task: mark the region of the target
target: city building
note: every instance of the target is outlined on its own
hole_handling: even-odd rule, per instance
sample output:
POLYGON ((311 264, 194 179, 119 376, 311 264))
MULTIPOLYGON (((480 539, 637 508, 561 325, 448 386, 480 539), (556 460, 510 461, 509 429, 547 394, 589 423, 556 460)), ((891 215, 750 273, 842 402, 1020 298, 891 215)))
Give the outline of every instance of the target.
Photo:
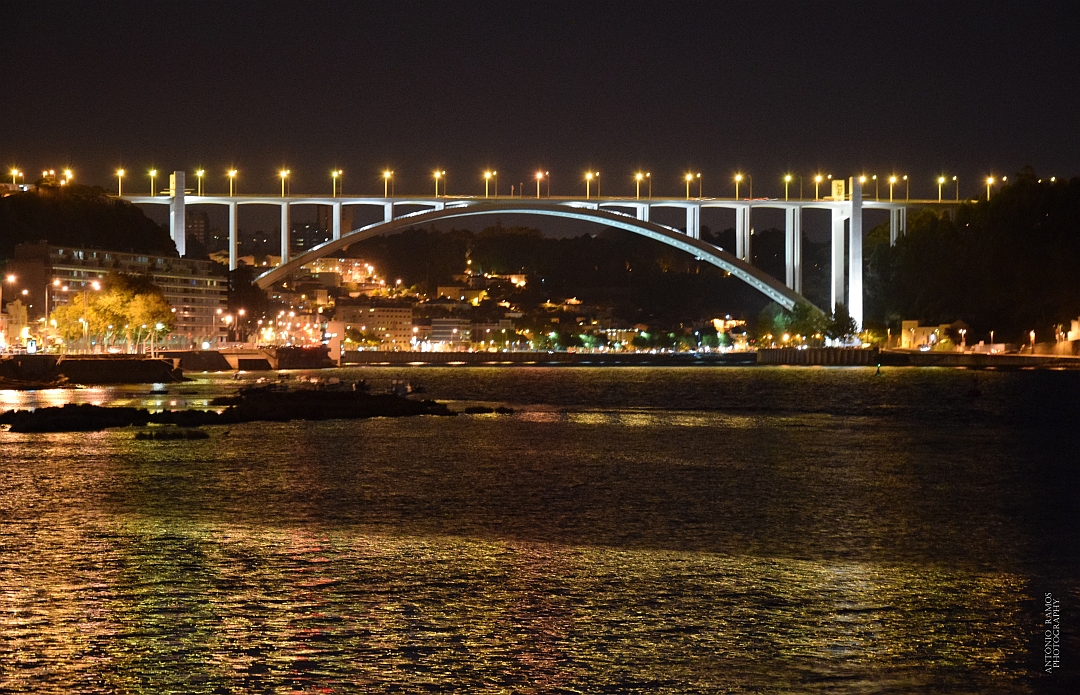
POLYGON ((15 247, 14 259, 8 263, 6 272, 15 276, 18 286, 27 291, 22 297, 26 303, 29 321, 33 323, 39 321, 56 306, 67 302, 72 295, 91 289, 93 282, 105 280, 110 273, 146 276, 159 288, 175 312, 175 328, 165 340, 165 346, 176 348, 197 347, 206 342, 214 343, 225 338, 227 328, 221 321, 221 313, 226 309, 228 283, 219 266, 211 262, 185 259, 160 255, 52 246, 45 242, 34 244, 20 244, 15 247))
POLYGON ((210 223, 208 214, 204 211, 199 210, 187 209, 185 214, 186 216, 186 232, 187 238, 196 240, 199 244, 206 245, 209 239, 210 233, 210 223))
POLYGON ((429 340, 436 349, 453 349, 458 346, 467 345, 471 342, 471 323, 468 319, 446 318, 432 318, 431 323, 431 328, 429 340))
POLYGON ((388 306, 371 307, 367 306, 337 306, 334 320, 344 322, 346 329, 353 328, 376 335, 380 339, 383 348, 394 349, 409 349, 415 336, 413 328, 413 311, 412 307, 388 306))

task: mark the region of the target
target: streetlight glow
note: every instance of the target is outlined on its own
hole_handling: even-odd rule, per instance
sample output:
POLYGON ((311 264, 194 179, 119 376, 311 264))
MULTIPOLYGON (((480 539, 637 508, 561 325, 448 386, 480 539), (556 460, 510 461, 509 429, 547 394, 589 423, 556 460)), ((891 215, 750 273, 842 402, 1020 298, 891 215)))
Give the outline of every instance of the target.
POLYGON ((234 169, 227 170, 227 175, 229 179, 229 193, 230 197, 235 195, 235 180, 238 174, 238 170, 234 169))
POLYGON ((283 199, 286 195, 286 185, 288 177, 291 172, 289 169, 283 169, 279 171, 279 175, 281 179, 281 196, 283 199))
POLYGON ((153 196, 155 195, 155 181, 157 174, 157 170, 152 168, 149 172, 150 184, 150 195, 153 196))
POLYGON ((116 175, 118 180, 118 197, 122 196, 122 180, 126 172, 122 167, 116 171, 116 175))

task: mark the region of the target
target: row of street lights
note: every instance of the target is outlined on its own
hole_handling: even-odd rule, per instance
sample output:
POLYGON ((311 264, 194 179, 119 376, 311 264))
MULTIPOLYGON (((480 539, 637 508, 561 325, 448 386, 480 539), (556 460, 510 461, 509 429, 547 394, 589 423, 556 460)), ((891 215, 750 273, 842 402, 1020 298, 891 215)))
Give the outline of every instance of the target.
MULTIPOLYGON (((642 183, 647 182, 647 197, 652 198, 652 172, 636 172, 631 179, 635 182, 635 197, 640 200, 642 183)), ((889 187, 889 201, 894 202, 894 187, 903 181, 905 188, 905 200, 910 200, 910 181, 908 176, 890 175, 887 180, 889 187)), ((686 199, 691 199, 691 185, 695 180, 698 185, 698 198, 703 198, 703 177, 701 172, 684 174, 686 199)), ((960 200, 958 176, 939 175, 936 179, 939 203, 943 201, 943 186, 950 181, 954 184, 956 202, 960 200)), ((494 197, 498 197, 498 171, 486 169, 482 175, 485 185, 485 199, 492 195, 491 184, 494 183, 494 197)), ((739 198, 740 185, 745 181, 749 189, 749 198, 753 198, 753 178, 749 173, 738 172, 733 177, 735 199, 739 198)), ((784 200, 790 200, 790 184, 797 179, 799 184, 799 199, 803 199, 803 176, 789 173, 781 177, 784 184, 784 200)), ((589 171, 584 174, 587 199, 591 197, 593 181, 595 182, 597 197, 600 198, 600 171, 589 171)), ((432 172, 436 197, 446 196, 446 170, 436 170, 432 172)), ((330 173, 333 198, 342 195, 344 170, 334 168, 330 173)), ((392 197, 394 193, 394 171, 388 169, 381 172, 384 183, 384 197, 392 197)), ((281 184, 281 197, 287 197, 291 170, 282 168, 278 173, 281 184)), ((550 195, 550 172, 538 171, 535 175, 537 186, 536 198, 541 198, 541 182, 547 179, 548 198, 550 195)), ((229 182, 229 196, 235 196, 238 170, 232 167, 224 173, 229 182)), ((820 199, 820 184, 833 179, 832 175, 815 174, 814 179, 815 187, 814 200, 820 199)), ((196 195, 203 196, 206 171, 201 168, 196 171, 196 195)), ((147 172, 150 183, 150 196, 157 195, 156 181, 159 170, 151 169, 147 172)), ((879 177, 862 175, 858 179, 864 184, 869 180, 875 183, 875 200, 880 200, 879 177)), ((116 170, 118 196, 123 196, 123 182, 128 172, 121 168, 116 170)), ((24 172, 16 167, 9 170, 13 186, 25 178, 24 172)), ((70 183, 74 175, 72 169, 63 169, 60 185, 70 183)), ((993 175, 985 179, 988 200, 996 180, 993 175)), ((42 172, 43 177, 56 177, 55 169, 42 172)), ((1007 182, 1007 177, 1002 177, 1001 182, 1007 182)))

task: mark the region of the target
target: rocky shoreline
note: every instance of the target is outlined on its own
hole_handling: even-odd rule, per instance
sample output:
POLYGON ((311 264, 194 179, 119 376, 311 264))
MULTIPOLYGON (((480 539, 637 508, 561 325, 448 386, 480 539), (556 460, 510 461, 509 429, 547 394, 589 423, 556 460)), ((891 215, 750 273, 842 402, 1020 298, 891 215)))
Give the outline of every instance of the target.
POLYGON ((424 415, 452 416, 457 414, 441 403, 431 400, 418 400, 390 394, 373 395, 359 391, 309 391, 275 392, 263 390, 253 390, 218 400, 225 408, 220 412, 209 410, 176 410, 155 412, 131 407, 106 407, 87 404, 69 404, 59 407, 48 407, 31 410, 11 410, 0 414, 0 425, 9 425, 10 432, 25 433, 98 431, 109 428, 155 424, 191 427, 234 424, 259 421, 284 422, 295 420, 361 419, 377 417, 404 417, 424 415))

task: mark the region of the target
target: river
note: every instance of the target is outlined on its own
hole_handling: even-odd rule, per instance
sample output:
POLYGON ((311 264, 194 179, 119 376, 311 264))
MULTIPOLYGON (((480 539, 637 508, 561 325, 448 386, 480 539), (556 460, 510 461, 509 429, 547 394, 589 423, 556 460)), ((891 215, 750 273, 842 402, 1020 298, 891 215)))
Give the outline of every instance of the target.
MULTIPOLYGON (((208 428, 210 440, 136 441, 131 430, 41 435, 0 433, 0 692, 83 693, 377 692, 670 693, 761 692, 855 693, 880 692, 995 693, 1080 692, 1075 625, 1080 603, 1080 444, 1080 373, 1060 371, 974 372, 940 369, 794 368, 458 368, 336 369, 319 376, 364 377, 378 389, 404 377, 457 410, 468 404, 511 405, 515 414, 236 425, 208 428), (1062 666, 1043 674, 1043 599, 1048 592, 1062 606, 1062 666)), ((1 409, 75 402, 195 408, 238 384, 226 375, 198 375, 195 381, 152 395, 148 386, 0 394, 1 409)))

